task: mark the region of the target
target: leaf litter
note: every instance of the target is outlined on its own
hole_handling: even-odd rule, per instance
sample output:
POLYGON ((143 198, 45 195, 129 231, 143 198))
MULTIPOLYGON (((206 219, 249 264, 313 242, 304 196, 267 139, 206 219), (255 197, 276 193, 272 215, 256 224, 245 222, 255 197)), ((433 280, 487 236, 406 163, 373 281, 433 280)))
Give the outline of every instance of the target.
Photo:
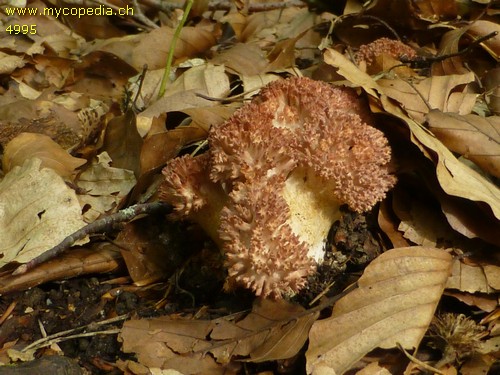
MULTIPOLYGON (((0 141, 3 157, 0 185, 0 263, 3 268, 0 277, 5 333, 0 335, 0 362, 11 363, 7 348, 23 349, 41 333, 17 336, 7 321, 33 321, 52 308, 17 298, 26 290, 51 295, 65 313, 47 327, 50 333, 60 332, 84 308, 56 295, 54 285, 88 280, 98 274, 91 317, 131 313, 118 336, 122 348, 104 361, 79 354, 80 363, 94 373, 164 373, 171 370, 186 374, 287 373, 335 374, 414 373, 423 359, 445 371, 495 373, 494 357, 498 355, 498 262, 500 219, 498 109, 498 8, 491 2, 468 2, 462 7, 429 0, 416 3, 379 0, 368 3, 352 0, 328 7, 327 2, 265 1, 198 1, 176 43, 172 71, 164 96, 158 99, 158 88, 185 2, 133 2, 133 17, 66 17, 64 22, 52 16, 6 16, 5 9, 0 18, 3 25, 35 25, 38 34, 21 36, 1 31, 0 141), (302 293, 284 300, 257 299, 245 290, 224 291, 224 257, 200 229, 187 222, 175 223, 156 213, 125 223, 112 223, 105 235, 94 233, 68 251, 20 276, 10 274, 17 265, 31 261, 86 225, 137 203, 156 200, 161 168, 177 155, 205 153, 208 130, 225 122, 236 109, 268 83, 291 75, 306 76, 353 88, 369 105, 393 149, 393 167, 400 183, 372 213, 362 215, 383 253, 366 266, 355 262, 354 254, 372 251, 360 231, 346 249, 325 238, 328 260, 302 293), (442 332, 448 321, 464 325, 472 338, 476 323, 482 333, 466 356, 451 344, 436 351, 427 335, 436 336, 436 320, 442 332), (353 57, 360 47, 382 37, 401 39, 418 54, 415 59, 383 52, 367 67, 353 57), (395 348, 399 346, 414 353, 412 361, 395 348), (472 324, 460 317, 465 312, 472 324)), ((42 10, 54 6, 52 2, 28 1, 24 6, 42 10)), ((338 240, 345 215, 331 229, 338 240)), ((70 356, 70 346, 49 349, 70 356)), ((69 295, 78 298, 75 289, 67 288, 69 295)), ((91 343, 100 340, 97 327, 91 343)), ((39 350, 38 356, 47 356, 48 348, 39 350)))

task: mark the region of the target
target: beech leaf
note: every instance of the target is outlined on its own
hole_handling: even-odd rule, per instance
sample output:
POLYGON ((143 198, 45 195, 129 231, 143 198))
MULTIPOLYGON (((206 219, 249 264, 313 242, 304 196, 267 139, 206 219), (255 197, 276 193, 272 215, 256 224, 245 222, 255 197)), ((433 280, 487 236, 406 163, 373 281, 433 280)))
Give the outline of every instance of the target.
POLYGON ((382 103, 385 110, 401 119, 406 123, 413 135, 413 142, 423 150, 429 149, 435 152, 437 156, 436 167, 437 177, 440 185, 447 194, 468 199, 477 202, 484 202, 489 205, 494 216, 500 220, 500 192, 497 186, 496 186, 477 172, 458 160, 448 148, 431 133, 421 125, 402 113, 401 109, 382 96, 382 103))
POLYGON ((420 122, 424 120, 425 115, 432 109, 438 109, 444 112, 455 112, 461 114, 469 114, 472 110, 476 102, 477 94, 469 93, 464 90, 457 90, 462 86, 467 84, 473 82, 475 78, 473 72, 459 75, 435 76, 429 77, 417 82, 412 83, 408 81, 400 79, 381 79, 376 81, 383 90, 384 94, 400 103, 410 117, 420 122))
POLYGON ((437 138, 452 151, 461 154, 466 158, 474 162, 485 171, 496 177, 500 177, 500 116, 483 117, 473 114, 465 115, 461 115, 454 113, 444 113, 437 110, 433 110, 427 114, 426 118, 430 129, 437 138))
MULTIPOLYGON (((264 299, 257 299, 250 313, 241 319, 237 316, 212 320, 192 320, 169 317, 139 320, 133 320, 126 322, 120 335, 124 352, 135 352, 142 364, 149 367, 172 368, 185 374, 202 373, 196 364, 203 358, 206 362, 210 357, 204 353, 211 353, 220 367, 230 364, 234 356, 249 357, 250 362, 259 362, 290 358, 300 350, 306 341, 309 329, 318 316, 318 312, 308 312, 300 306, 281 300, 276 301, 264 299), (161 358, 155 357, 154 353, 161 354, 161 358)), ((207 363, 206 366, 215 366, 215 362, 207 363)))
POLYGON ((41 168, 51 168, 58 174, 63 177, 70 177, 75 171, 75 169, 86 163, 86 159, 77 158, 72 156, 57 143, 48 136, 43 134, 31 133, 21 133, 7 144, 4 151, 3 162, 4 172, 7 172, 16 166, 22 166, 26 160, 36 157, 41 160, 41 168))
POLYGON ((445 286, 450 270, 452 258, 447 252, 435 248, 417 247, 408 247, 389 250, 374 260, 365 270, 358 282, 359 288, 349 293, 335 304, 331 317, 314 323, 309 334, 309 347, 306 355, 308 374, 334 373, 339 375, 350 369, 353 364, 376 347, 391 348, 399 343, 405 348, 410 349, 418 346, 430 323, 445 286))
POLYGON ((40 168, 41 160, 34 158, 25 162, 22 167, 14 167, 0 183, 0 256, 0 267, 12 261, 23 263, 28 261, 56 245, 66 237, 85 225, 81 215, 81 209, 75 193, 54 170, 47 168, 40 168))

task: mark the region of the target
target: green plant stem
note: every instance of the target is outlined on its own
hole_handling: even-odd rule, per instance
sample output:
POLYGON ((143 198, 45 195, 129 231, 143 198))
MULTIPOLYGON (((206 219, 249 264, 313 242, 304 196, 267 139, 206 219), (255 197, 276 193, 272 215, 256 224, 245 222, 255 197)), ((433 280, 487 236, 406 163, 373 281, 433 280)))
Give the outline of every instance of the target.
POLYGON ((165 94, 167 82, 169 80, 175 47, 178 39, 179 39, 180 33, 186 21, 192 6, 194 0, 187 0, 185 9, 182 18, 175 31, 171 44, 168 55, 165 69, 158 95, 158 100, 165 94))

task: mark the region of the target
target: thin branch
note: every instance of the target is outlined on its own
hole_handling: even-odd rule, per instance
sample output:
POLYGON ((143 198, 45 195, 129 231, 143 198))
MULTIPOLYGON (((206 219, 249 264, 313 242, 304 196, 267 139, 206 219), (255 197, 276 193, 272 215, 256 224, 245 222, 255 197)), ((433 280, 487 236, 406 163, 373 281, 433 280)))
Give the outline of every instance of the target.
MULTIPOLYGON (((124 320, 128 318, 130 314, 124 314, 116 317, 101 321, 92 323, 72 329, 64 331, 58 332, 54 334, 44 337, 38 340, 23 348, 21 352, 25 352, 31 349, 35 348, 39 348, 50 345, 53 341, 62 337, 73 337, 75 336, 67 336, 70 334, 87 329, 96 329, 100 326, 109 324, 124 320)), ((101 332, 106 332, 104 331, 98 331, 101 332)))
POLYGON ((127 208, 116 213, 97 220, 87 225, 65 238, 62 242, 14 270, 13 275, 18 275, 23 274, 32 269, 36 266, 46 261, 54 258, 69 248, 80 240, 91 234, 110 232, 118 223, 128 221, 141 214, 147 214, 168 213, 171 209, 170 205, 163 202, 154 202, 152 203, 138 204, 127 208))
POLYGON ((456 57, 464 55, 468 53, 477 45, 485 41, 498 35, 498 31, 494 31, 490 33, 472 41, 467 47, 454 53, 432 56, 419 56, 415 58, 407 58, 403 57, 399 60, 404 63, 409 65, 414 68, 421 68, 426 67, 433 63, 438 62, 445 60, 449 58, 456 57))

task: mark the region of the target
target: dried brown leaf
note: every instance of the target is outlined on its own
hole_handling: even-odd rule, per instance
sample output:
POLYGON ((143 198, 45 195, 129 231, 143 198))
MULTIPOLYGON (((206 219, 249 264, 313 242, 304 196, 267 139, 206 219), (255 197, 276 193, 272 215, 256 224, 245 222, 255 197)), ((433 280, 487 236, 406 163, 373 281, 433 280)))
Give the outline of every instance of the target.
MULTIPOLYGON (((133 50, 130 64, 140 71, 146 63, 150 69, 160 69, 164 67, 167 60, 167 56, 171 45, 174 33, 173 29, 165 26, 154 30, 147 34, 141 34, 140 41, 133 50)), ((216 42, 216 36, 213 31, 205 29, 201 27, 184 27, 181 31, 180 35, 175 47, 174 57, 178 59, 181 58, 192 57, 203 52, 213 46, 216 42)))
POLYGON ((115 117, 110 120, 106 128, 102 149, 109 155, 113 162, 114 167, 132 170, 136 176, 139 176, 140 170, 140 158, 139 160, 140 151, 143 145, 143 139, 139 134, 136 125, 136 115, 132 110, 128 110, 124 115, 115 117))
POLYGON ((196 94, 201 94, 213 98, 223 98, 227 96, 230 91, 229 79, 224 70, 224 66, 215 66, 211 64, 204 64, 192 68, 188 70, 173 83, 167 87, 166 95, 152 104, 144 111, 137 116, 137 127, 140 134, 144 135, 148 133, 155 118, 165 113, 173 111, 182 111, 191 108, 215 106, 219 103, 202 98, 196 94))
POLYGON ((500 116, 482 117, 474 114, 462 115, 451 113, 446 113, 436 110, 431 110, 426 117, 429 128, 438 139, 451 150, 474 162, 478 165, 486 172, 491 174, 496 177, 500 177, 500 116))
POLYGON ((22 166, 26 160, 33 158, 37 158, 41 160, 41 168, 51 168, 59 175, 63 177, 68 177, 75 173, 75 169, 86 163, 86 159, 77 158, 72 156, 57 143, 52 140, 49 136, 43 134, 29 133, 21 133, 7 144, 4 150, 3 161, 3 169, 5 173, 11 170, 16 166, 22 166))
MULTIPOLYGON (((490 284, 498 286, 498 276, 494 273, 498 271, 498 267, 495 267, 493 273, 489 272, 486 274, 482 266, 466 264, 458 259, 453 261, 452 273, 446 285, 447 289, 455 289, 463 292, 474 293, 494 293, 494 290, 490 284), (491 283, 487 275, 490 275, 491 283)), ((494 269, 490 269, 490 271, 494 269)))
POLYGON ((135 185, 136 179, 133 172, 127 169, 111 167, 110 165, 112 161, 107 153, 105 152, 99 155, 87 169, 80 174, 76 182, 79 188, 83 189, 87 193, 77 195, 81 206, 86 208, 84 215, 85 220, 90 223, 110 210, 116 207, 135 185))
POLYGON ((8 274, 0 277, 0 294, 10 293, 14 291, 23 290, 45 283, 56 280, 61 280, 86 274, 106 273, 116 271, 123 263, 121 255, 116 246, 106 243, 101 243, 91 248, 79 248, 63 254, 42 264, 31 271, 24 274, 13 276, 8 274))
POLYGON ((437 177, 440 185, 447 194, 458 197, 462 197, 475 202, 484 202, 490 207, 494 216, 500 220, 500 193, 498 187, 469 167, 457 160, 450 150, 445 146, 426 129, 422 126, 402 113, 400 109, 390 102, 386 98, 382 97, 382 101, 384 108, 390 113, 395 115, 404 121, 408 126, 414 137, 413 142, 417 144, 420 148, 428 149, 433 151, 437 154, 436 167, 437 177))
POLYGON ((498 304, 498 298, 495 294, 491 294, 487 295, 485 294, 461 292, 459 291, 446 290, 444 294, 452 297, 470 306, 476 307, 488 313, 493 311, 497 308, 498 304))
POLYGON ((228 49, 223 50, 210 61, 215 64, 224 65, 229 72, 243 76, 252 76, 265 73, 268 63, 265 52, 255 43, 238 43, 228 49))
POLYGON ((500 115, 500 68, 496 68, 488 71, 483 77, 483 82, 485 90, 485 98, 489 108, 494 115, 500 115))
POLYGON ((477 94, 468 93, 465 87, 460 91, 457 89, 474 81, 475 78, 473 72, 460 75, 433 76, 414 83, 398 79, 380 79, 377 82, 383 90, 384 94, 400 103, 410 117, 420 122, 424 120, 426 114, 432 109, 436 109, 446 112, 454 112, 465 115, 471 113, 472 109, 476 102, 477 94))
POLYGON ((250 356, 249 361, 258 362, 289 358, 297 353, 306 341, 309 328, 318 316, 318 312, 308 313, 301 307, 284 301, 257 300, 252 311, 244 319, 235 320, 236 316, 209 321, 177 319, 166 317, 148 320, 126 322, 120 336, 123 343, 123 351, 128 352, 136 352, 143 365, 163 368, 167 365, 186 374, 199 373, 192 372, 203 353, 211 352, 217 362, 229 367, 233 356, 250 356), (153 358, 155 353, 161 354, 162 358, 153 358), (152 353, 153 347, 158 348, 152 353))
POLYGON ((399 220, 393 213, 391 209, 389 200, 385 200, 381 202, 378 214, 378 224, 380 228, 389 239, 392 243, 392 247, 406 247, 411 245, 410 241, 404 238, 402 234, 398 229, 399 220))
MULTIPOLYGON (((233 350, 233 355, 250 356, 249 362, 261 362, 289 358, 295 355, 302 347, 306 340, 310 328, 320 313, 304 314, 304 308, 291 304, 282 300, 274 301, 263 299, 257 301, 251 313, 242 320, 236 323, 228 322, 229 324, 217 326, 212 333, 213 337, 220 337, 227 336, 227 331, 241 330, 239 335, 251 332, 255 334, 245 339, 239 339, 233 350)), ((221 352, 221 348, 214 350, 210 350, 217 358, 221 352)), ((232 338, 238 338, 238 335, 232 338)))
POLYGON ((47 168, 40 169, 41 161, 36 157, 25 162, 22 167, 16 167, 9 172, 0 183, 0 239, 0 267, 12 261, 23 263, 30 260, 56 245, 69 235, 85 225, 81 215, 81 209, 74 191, 68 187, 62 178, 51 169, 47 168))
POLYGON ((443 250, 421 247, 408 247, 389 250, 374 260, 365 270, 358 282, 359 288, 346 295, 335 304, 331 317, 314 323, 309 333, 309 346, 306 356, 308 373, 317 374, 327 373, 333 371, 339 375, 350 369, 353 364, 370 351, 377 347, 386 348, 394 348, 398 342, 405 348, 414 348, 418 346, 430 323, 443 291, 451 266, 451 256, 443 250))
POLYGON ((176 243, 181 241, 169 240, 175 235, 180 236, 184 235, 173 231, 176 226, 165 226, 163 222, 156 216, 149 216, 144 218, 138 219, 126 224, 124 229, 120 232, 114 242, 119 246, 131 278, 136 285, 148 285, 160 279, 164 280, 171 276, 185 261, 190 252, 180 248, 176 243), (164 245, 168 242, 168 246, 164 245))
POLYGON ((404 233, 404 237, 410 240, 415 244, 431 247, 452 247, 466 252, 478 247, 458 234, 447 221, 445 215, 442 211, 442 207, 435 203, 434 198, 442 199, 447 197, 445 194, 439 193, 440 189, 438 185, 424 177, 425 183, 431 185, 430 190, 433 192, 426 193, 422 186, 417 185, 411 186, 402 183, 394 189, 392 202, 394 213, 400 220, 398 229, 404 233))
POLYGON ((10 74, 15 70, 18 68, 23 67, 26 63, 22 57, 13 55, 10 55, 3 52, 0 52, 0 74, 10 74))
MULTIPOLYGON (((469 71, 464 65, 461 56, 452 56, 454 57, 447 58, 441 61, 436 62, 432 64, 432 76, 439 75, 465 74, 469 71)), ((459 43, 461 38, 467 31, 468 27, 464 27, 452 30, 445 33, 441 40, 438 56, 456 54, 459 50, 459 43)))
POLYGON ((353 62, 347 59, 344 55, 333 49, 327 48, 324 53, 324 62, 338 69, 338 73, 344 77, 349 81, 347 84, 351 84, 355 87, 361 87, 369 94, 374 97, 377 97, 376 90, 380 88, 373 78, 365 72, 361 71, 353 62))

